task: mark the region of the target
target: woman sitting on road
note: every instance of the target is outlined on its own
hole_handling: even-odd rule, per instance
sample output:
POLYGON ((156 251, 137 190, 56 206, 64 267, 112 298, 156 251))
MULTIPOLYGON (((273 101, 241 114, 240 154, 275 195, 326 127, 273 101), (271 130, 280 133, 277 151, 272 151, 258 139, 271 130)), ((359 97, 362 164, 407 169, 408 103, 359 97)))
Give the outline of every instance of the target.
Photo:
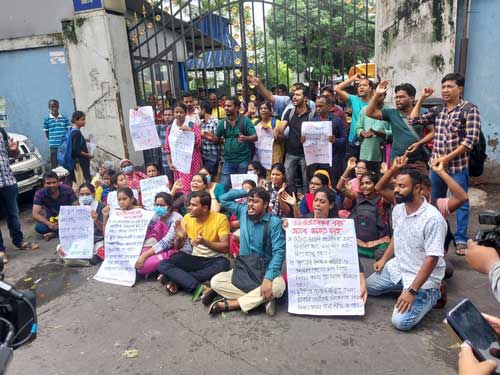
MULTIPOLYGON (((356 157, 351 157, 348 161, 347 166, 342 176, 340 177, 336 187, 337 191, 342 193, 344 195, 343 208, 349 210, 354 206, 354 202, 358 199, 358 196, 361 192, 361 178, 368 173, 366 162, 362 161, 356 161, 356 157), (354 170, 355 178, 349 179, 354 170)), ((344 213, 340 212, 341 217, 347 217, 349 213, 344 213)))
POLYGON ((317 170, 313 176, 310 180, 309 185, 309 193, 306 193, 304 197, 300 202, 300 211, 301 215, 305 215, 313 211, 313 205, 314 195, 316 191, 322 188, 328 188, 330 184, 330 179, 329 181, 328 172, 326 175, 321 173, 320 174, 321 170, 317 170))

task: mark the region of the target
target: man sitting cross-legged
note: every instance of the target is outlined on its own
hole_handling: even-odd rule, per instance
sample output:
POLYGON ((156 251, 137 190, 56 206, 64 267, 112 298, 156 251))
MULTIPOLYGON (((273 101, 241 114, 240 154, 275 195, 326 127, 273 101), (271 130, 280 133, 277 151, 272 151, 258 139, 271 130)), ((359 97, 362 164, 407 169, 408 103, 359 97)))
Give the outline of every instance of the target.
POLYGON ((266 302, 266 313, 271 316, 275 314, 276 309, 275 298, 281 297, 286 287, 284 279, 280 275, 281 270, 285 255, 285 237, 281 221, 278 217, 269 213, 268 208, 270 197, 269 193, 265 188, 257 187, 251 189, 248 193, 244 190, 232 190, 221 197, 221 205, 237 217, 240 224, 240 250, 239 257, 248 265, 257 263, 262 265, 260 269, 263 275, 259 286, 256 281, 253 287, 246 283, 247 287, 243 287, 241 270, 238 266, 238 258, 234 270, 217 274, 212 278, 210 283, 212 291, 208 292, 202 300, 204 304, 208 305, 217 293, 225 298, 210 304, 209 313, 214 314, 225 311, 241 309, 246 312, 266 302), (235 200, 248 196, 247 204, 236 203, 235 200))
POLYGON ((190 241, 193 249, 191 255, 184 252, 178 252, 168 259, 161 262, 158 267, 158 271, 162 274, 167 281, 165 287, 169 293, 175 294, 179 287, 190 293, 194 293, 193 299, 198 299, 205 288, 202 283, 208 281, 215 275, 229 269, 229 260, 223 255, 229 252, 229 233, 230 229, 227 217, 219 213, 210 211, 212 197, 205 191, 198 192, 192 192, 189 196, 188 214, 184 216, 182 222, 175 222, 176 237, 175 248, 182 249, 185 241, 190 241))

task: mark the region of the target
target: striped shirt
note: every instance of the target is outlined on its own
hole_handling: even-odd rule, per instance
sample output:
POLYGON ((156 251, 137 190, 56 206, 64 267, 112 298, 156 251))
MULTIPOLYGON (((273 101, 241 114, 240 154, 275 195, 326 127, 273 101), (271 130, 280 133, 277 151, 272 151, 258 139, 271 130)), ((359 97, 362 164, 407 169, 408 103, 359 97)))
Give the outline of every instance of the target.
POLYGON ((56 148, 60 146, 67 131, 71 126, 70 122, 67 117, 61 114, 56 118, 52 114, 48 114, 50 115, 44 119, 43 126, 44 131, 48 134, 49 148, 56 148))
POLYGON ((0 188, 8 187, 16 184, 17 182, 11 169, 9 159, 9 149, 8 143, 6 143, 4 138, 3 129, 0 129, 0 184, 0 188))
POLYGON ((462 99, 459 104, 449 112, 445 105, 437 114, 436 107, 409 122, 413 125, 417 124, 426 125, 430 124, 435 126, 435 132, 433 150, 433 156, 444 156, 452 152, 461 145, 465 146, 467 151, 450 161, 448 165, 448 171, 452 174, 468 169, 469 159, 469 153, 479 140, 481 126, 480 113, 475 105, 466 114, 464 112, 465 124, 462 124, 460 118, 462 109, 467 102, 462 99))

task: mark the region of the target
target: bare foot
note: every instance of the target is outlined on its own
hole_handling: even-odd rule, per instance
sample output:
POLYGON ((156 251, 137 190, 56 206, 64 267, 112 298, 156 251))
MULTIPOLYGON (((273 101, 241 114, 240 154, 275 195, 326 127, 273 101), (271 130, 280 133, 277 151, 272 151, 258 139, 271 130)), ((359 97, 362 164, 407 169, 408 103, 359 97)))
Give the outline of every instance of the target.
POLYGON ((49 232, 43 235, 43 236, 46 241, 50 241, 49 240, 56 237, 56 233, 54 232, 49 232))

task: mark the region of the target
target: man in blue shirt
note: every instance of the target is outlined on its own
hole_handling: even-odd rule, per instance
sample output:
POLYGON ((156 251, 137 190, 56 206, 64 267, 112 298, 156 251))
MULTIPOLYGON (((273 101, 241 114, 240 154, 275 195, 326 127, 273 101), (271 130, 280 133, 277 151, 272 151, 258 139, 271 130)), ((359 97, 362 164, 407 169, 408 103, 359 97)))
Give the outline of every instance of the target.
POLYGON ((232 190, 220 197, 222 207, 236 216, 240 224, 240 256, 256 255, 265 261, 267 267, 264 277, 260 286, 246 293, 232 284, 233 270, 215 275, 211 280, 211 287, 213 291, 225 298, 212 303, 209 310, 211 314, 240 309, 245 312, 255 308, 266 301, 266 313, 272 317, 276 311, 275 298, 281 297, 286 287, 284 279, 280 274, 285 255, 285 237, 280 218, 267 212, 270 199, 269 191, 261 187, 251 189, 248 193, 244 190, 232 190), (236 203, 235 200, 248 196, 248 204, 236 203))
POLYGON ((59 102, 54 99, 50 99, 48 105, 50 112, 48 116, 44 119, 43 128, 49 143, 50 152, 51 168, 53 169, 58 166, 57 157, 57 149, 61 144, 67 131, 71 125, 67 117, 59 113, 59 102))

